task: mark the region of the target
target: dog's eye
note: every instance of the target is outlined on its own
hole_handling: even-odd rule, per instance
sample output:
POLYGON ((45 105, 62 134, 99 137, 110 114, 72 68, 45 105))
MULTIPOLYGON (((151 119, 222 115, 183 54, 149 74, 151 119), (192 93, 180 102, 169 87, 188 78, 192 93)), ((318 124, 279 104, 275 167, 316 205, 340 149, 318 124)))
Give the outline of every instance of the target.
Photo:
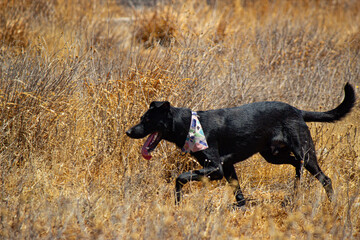
POLYGON ((150 120, 151 119, 147 116, 143 116, 141 120, 144 122, 149 122, 150 120))

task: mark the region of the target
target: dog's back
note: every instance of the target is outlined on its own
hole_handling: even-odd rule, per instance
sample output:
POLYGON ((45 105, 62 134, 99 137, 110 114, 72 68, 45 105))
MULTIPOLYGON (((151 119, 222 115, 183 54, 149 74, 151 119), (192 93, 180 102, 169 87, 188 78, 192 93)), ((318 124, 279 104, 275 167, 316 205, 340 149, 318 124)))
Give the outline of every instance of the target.
POLYGON ((198 112, 209 146, 218 148, 221 155, 240 152, 241 154, 240 161, 247 158, 255 153, 260 151, 271 144, 273 141, 282 142, 286 141, 286 129, 294 127, 297 125, 305 123, 302 117, 301 111, 283 102, 259 102, 243 105, 238 107, 204 111, 198 112))

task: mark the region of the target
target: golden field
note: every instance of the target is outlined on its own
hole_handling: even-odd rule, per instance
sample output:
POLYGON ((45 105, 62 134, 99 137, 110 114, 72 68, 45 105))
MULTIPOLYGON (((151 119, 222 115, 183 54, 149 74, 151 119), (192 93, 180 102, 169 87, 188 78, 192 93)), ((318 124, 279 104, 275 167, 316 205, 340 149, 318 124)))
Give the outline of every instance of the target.
POLYGON ((358 102, 350 115, 335 124, 309 123, 321 168, 333 181, 335 199, 330 203, 320 183, 306 171, 302 178, 299 192, 290 204, 282 206, 284 199, 292 196, 295 172, 292 166, 270 165, 258 155, 236 165, 241 187, 248 201, 245 209, 235 210, 228 206, 235 200, 226 180, 187 184, 184 188, 184 199, 178 207, 174 203, 175 178, 182 172, 201 167, 188 155, 183 155, 173 144, 162 141, 155 151, 151 161, 143 160, 140 151, 144 141, 126 138, 125 131, 136 123, 152 100, 168 100, 175 106, 201 110, 236 106, 254 101, 277 100, 286 102, 300 109, 322 111, 333 108, 342 101, 344 84, 350 81, 359 97, 360 75, 360 2, 356 0, 308 0, 300 1, 278 0, 174 1, 160 1, 156 4, 131 5, 120 1, 59 0, 55 1, 35 0, 0 0, 0 222, 0 239, 360 239, 360 142, 359 137, 360 111, 358 102))

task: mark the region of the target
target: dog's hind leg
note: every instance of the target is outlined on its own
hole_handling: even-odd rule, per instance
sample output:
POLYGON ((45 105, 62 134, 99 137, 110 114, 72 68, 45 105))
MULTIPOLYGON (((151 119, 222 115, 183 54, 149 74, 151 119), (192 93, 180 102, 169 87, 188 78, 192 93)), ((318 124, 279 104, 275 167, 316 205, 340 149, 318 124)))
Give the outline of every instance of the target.
POLYGON ((310 151, 306 157, 305 158, 304 166, 311 174, 317 178, 324 188, 329 199, 331 201, 333 197, 333 191, 331 179, 323 173, 318 164, 317 159, 315 153, 315 151, 310 151))
POLYGON ((299 132, 298 138, 293 139, 292 151, 294 154, 296 159, 301 162, 300 175, 303 167, 309 171, 313 176, 317 178, 324 188, 330 201, 332 200, 333 192, 332 183, 330 178, 323 173, 318 164, 314 145, 311 137, 310 132, 306 125, 306 127, 302 127, 299 132), (299 142, 295 141, 299 139, 299 142))
POLYGON ((229 165, 223 165, 223 172, 226 179, 232 188, 235 195, 236 201, 236 207, 241 207, 245 205, 245 199, 241 190, 239 183, 234 166, 231 164, 227 164, 229 165))
POLYGON ((193 171, 185 172, 179 175, 176 180, 175 201, 176 205, 180 202, 181 198, 181 190, 183 186, 187 183, 191 181, 201 181, 202 179, 207 177, 211 180, 220 180, 222 179, 224 175, 222 166, 214 167, 215 166, 210 166, 202 169, 193 171))

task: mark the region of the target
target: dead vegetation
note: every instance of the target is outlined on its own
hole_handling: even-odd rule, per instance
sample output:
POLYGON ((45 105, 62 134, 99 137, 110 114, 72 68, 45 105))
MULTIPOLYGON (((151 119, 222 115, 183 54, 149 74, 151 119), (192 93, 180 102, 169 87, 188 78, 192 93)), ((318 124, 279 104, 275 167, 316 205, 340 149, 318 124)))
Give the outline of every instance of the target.
POLYGON ((235 200, 226 181, 193 183, 185 187, 184 202, 179 206, 174 205, 174 178, 182 172, 200 167, 188 155, 184 156, 171 143, 162 142, 158 147, 151 162, 143 160, 140 153, 142 141, 130 140, 124 134, 126 129, 135 123, 152 100, 169 100, 174 106, 186 106, 196 110, 235 106, 253 101, 280 100, 305 110, 324 110, 332 108, 341 101, 344 82, 351 82, 359 96, 360 74, 359 39, 360 3, 350 0, 334 1, 318 0, 296 1, 186 1, 135 8, 113 1, 42 1, 0 1, 0 181, 1 194, 0 201, 1 239, 37 238, 174 239, 256 239, 263 238, 286 239, 300 238, 335 239, 358 239, 360 235, 360 177, 359 106, 344 120, 335 124, 310 124, 321 167, 333 181, 336 196, 334 203, 329 203, 322 188, 307 172, 303 178, 299 195, 288 207, 282 207, 283 199, 291 195, 295 171, 292 167, 271 165, 256 155, 249 160, 236 165, 244 195, 250 200, 245 211, 233 211, 228 206, 235 200))

